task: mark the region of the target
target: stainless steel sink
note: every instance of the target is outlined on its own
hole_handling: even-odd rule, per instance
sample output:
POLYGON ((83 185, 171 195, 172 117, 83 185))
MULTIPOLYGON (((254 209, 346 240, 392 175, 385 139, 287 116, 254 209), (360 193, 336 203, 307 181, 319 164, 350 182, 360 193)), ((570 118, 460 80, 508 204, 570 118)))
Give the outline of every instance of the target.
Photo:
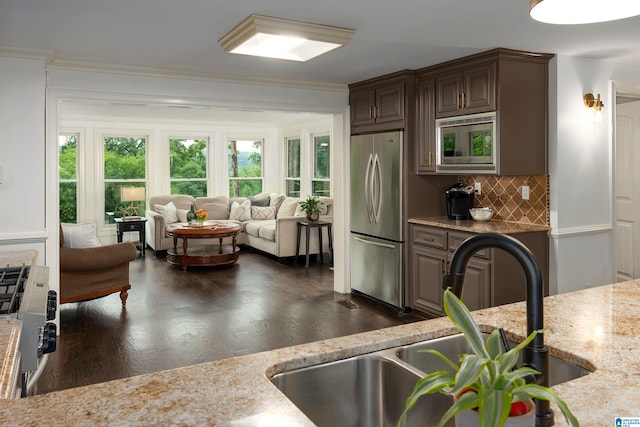
MULTIPOLYGON (((275 375, 271 380, 313 423, 320 427, 394 427, 404 408, 406 398, 411 394, 416 382, 423 374, 386 357, 370 356, 361 356, 275 375)), ((451 402, 449 397, 437 394, 421 398, 408 415, 407 426, 425 426, 435 425, 451 402)))
MULTIPOLYGON (((424 349, 437 349, 454 361, 458 362, 458 354, 470 352, 463 336, 459 334, 337 361, 277 374, 270 379, 313 423, 320 427, 394 427, 404 408, 406 398, 410 395, 418 379, 430 372, 449 369, 438 357, 418 351, 424 349)), ((452 402, 448 396, 437 394, 422 397, 408 415, 406 426, 427 427, 435 425, 452 402)), ((555 357, 550 357, 550 374, 551 386, 589 374, 588 370, 555 357)))
MULTIPOLYGON (((452 370, 443 361, 434 355, 427 354, 419 351, 425 349, 434 349, 439 351, 453 361, 457 363, 459 354, 468 353, 470 350, 467 343, 462 334, 450 336, 418 343, 401 348, 397 350, 396 354, 398 358, 426 373, 442 370, 452 370)), ((549 359, 549 377, 551 386, 565 382, 589 374, 588 370, 579 366, 561 359, 551 356, 549 359)), ((516 343, 510 342, 510 346, 514 347, 516 343)), ((486 333, 484 337, 489 337, 486 333)))

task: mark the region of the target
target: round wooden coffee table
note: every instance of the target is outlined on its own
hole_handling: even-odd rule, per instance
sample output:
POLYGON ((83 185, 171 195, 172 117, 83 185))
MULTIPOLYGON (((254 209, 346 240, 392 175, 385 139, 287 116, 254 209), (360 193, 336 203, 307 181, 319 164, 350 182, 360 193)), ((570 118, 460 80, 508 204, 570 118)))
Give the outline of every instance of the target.
POLYGON ((239 249, 236 244, 236 236, 241 230, 241 226, 237 224, 229 222, 219 222, 206 224, 202 226, 192 225, 179 225, 168 228, 167 235, 173 238, 173 247, 167 251, 167 261, 172 264, 181 265, 183 270, 186 271, 188 266, 213 266, 229 264, 234 264, 237 260, 239 256, 239 249), (190 239, 206 239, 209 238, 219 238, 219 245, 201 245, 189 247, 188 243, 190 239), (232 245, 222 245, 224 237, 232 237, 232 245), (182 249, 177 246, 177 239, 182 239, 182 249))

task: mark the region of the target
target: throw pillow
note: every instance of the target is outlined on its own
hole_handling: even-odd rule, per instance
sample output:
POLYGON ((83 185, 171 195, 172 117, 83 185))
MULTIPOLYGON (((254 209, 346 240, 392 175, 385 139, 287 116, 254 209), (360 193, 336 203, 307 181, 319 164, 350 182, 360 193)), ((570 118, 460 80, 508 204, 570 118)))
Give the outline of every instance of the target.
POLYGON ((187 221, 187 214, 188 210, 181 209, 177 209, 177 213, 178 221, 184 223, 188 222, 187 221))
POLYGON ((300 199, 293 197, 286 197, 280 206, 277 212, 277 218, 288 217, 294 216, 300 199))
POLYGON ((285 195, 276 193, 271 193, 270 196, 270 206, 275 206, 276 208, 276 216, 282 204, 285 199, 285 195))
POLYGON ((155 210, 164 217, 165 223, 168 224, 178 222, 177 209, 173 202, 169 202, 168 204, 164 205, 156 205, 155 210))
POLYGON ((275 219, 276 210, 275 206, 260 207, 256 207, 252 206, 251 209, 251 219, 260 220, 270 220, 275 219))
POLYGON ((209 219, 214 220, 224 220, 229 219, 230 211, 228 204, 217 203, 207 203, 202 205, 201 208, 205 210, 209 215, 209 219))
POLYGON ((253 197, 249 197, 252 206, 265 207, 269 206, 270 204, 270 198, 269 196, 260 198, 252 196, 253 197))
POLYGON ((62 226, 64 238, 63 247, 72 248, 82 248, 97 247, 101 246, 96 234, 97 230, 95 223, 83 223, 79 224, 63 223, 60 225, 62 226))
POLYGON ((251 219, 251 203, 249 198, 240 204, 237 202, 233 202, 232 206, 231 206, 229 219, 239 221, 247 221, 251 219))

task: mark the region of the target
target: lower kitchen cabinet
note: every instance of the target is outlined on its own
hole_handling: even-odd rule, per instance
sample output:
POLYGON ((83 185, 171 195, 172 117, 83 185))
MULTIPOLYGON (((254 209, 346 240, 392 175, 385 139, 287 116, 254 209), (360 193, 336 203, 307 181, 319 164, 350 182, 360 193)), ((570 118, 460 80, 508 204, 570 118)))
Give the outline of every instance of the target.
MULTIPOLYGON (((449 268, 450 261, 456 248, 473 233, 454 231, 443 228, 410 224, 410 245, 408 289, 408 306, 429 316, 444 316, 442 278, 449 268)), ((462 299, 469 308, 473 310, 525 300, 526 290, 524 274, 519 264, 510 254, 498 249, 483 249, 475 254, 467 264, 462 299)), ((523 242, 534 253, 542 271, 544 283, 545 295, 548 295, 548 238, 546 232, 516 233, 512 236, 523 242)))

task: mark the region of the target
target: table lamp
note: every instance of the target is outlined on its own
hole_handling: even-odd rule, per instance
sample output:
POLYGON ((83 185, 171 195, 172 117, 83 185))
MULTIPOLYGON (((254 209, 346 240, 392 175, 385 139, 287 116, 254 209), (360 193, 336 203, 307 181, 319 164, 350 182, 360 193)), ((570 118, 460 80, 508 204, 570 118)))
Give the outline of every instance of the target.
POLYGON ((140 219, 140 216, 138 214, 138 208, 135 203, 136 202, 145 201, 145 187, 121 187, 121 202, 130 202, 130 205, 122 208, 122 219, 125 220, 140 219))

